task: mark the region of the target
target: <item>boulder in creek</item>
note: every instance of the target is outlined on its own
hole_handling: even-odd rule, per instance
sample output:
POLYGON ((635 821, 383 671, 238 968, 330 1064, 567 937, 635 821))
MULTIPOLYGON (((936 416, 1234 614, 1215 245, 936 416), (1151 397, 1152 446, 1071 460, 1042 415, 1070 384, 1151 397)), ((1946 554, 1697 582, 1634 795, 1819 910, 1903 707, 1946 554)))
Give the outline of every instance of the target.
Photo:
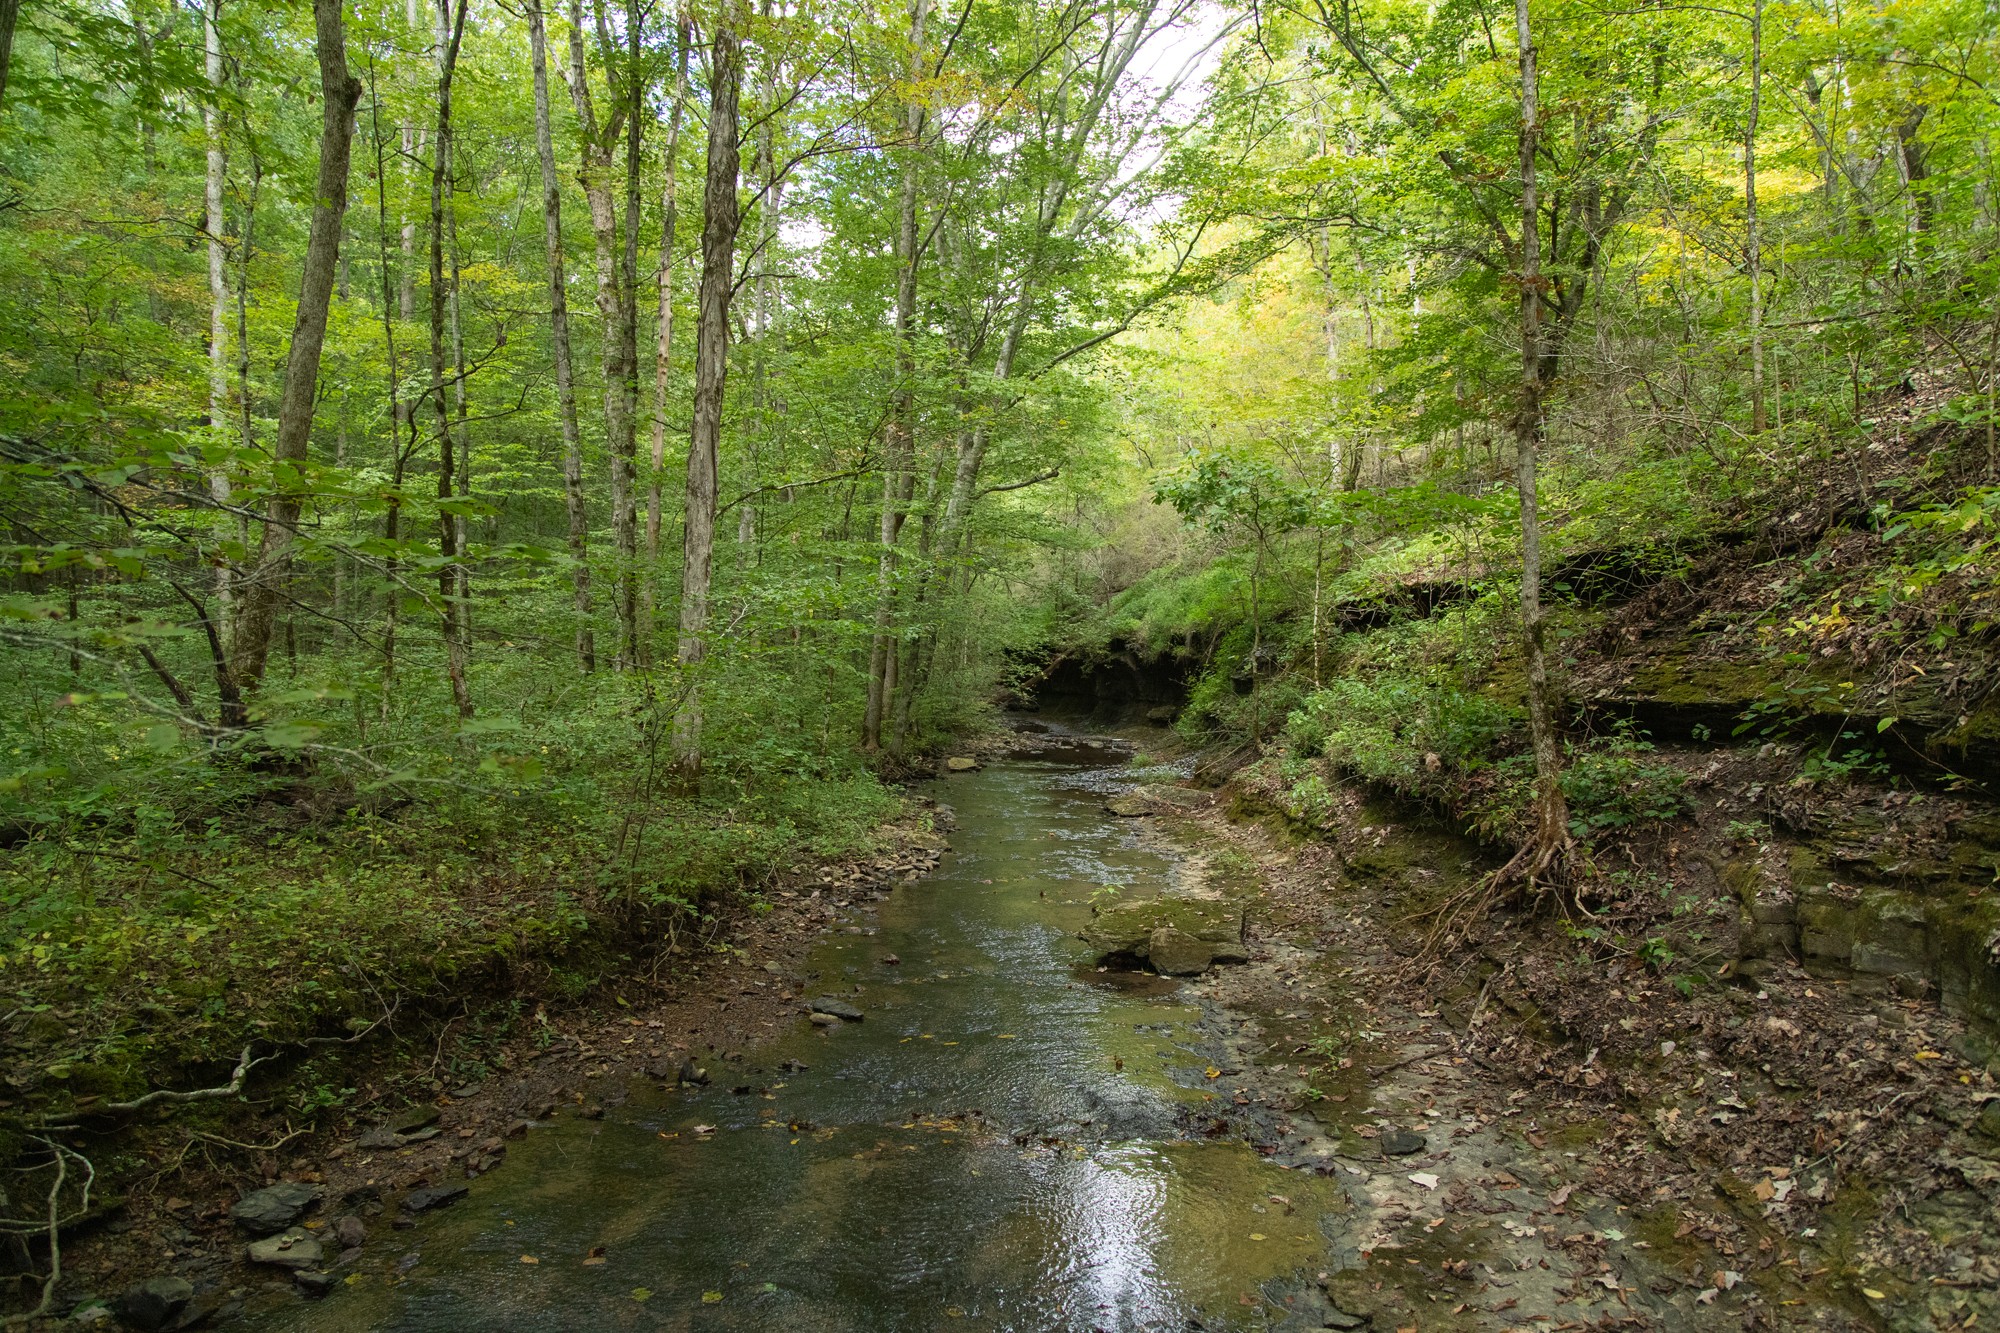
POLYGON ((1149 935, 1147 958, 1154 971, 1166 976, 1197 975, 1207 970, 1213 960, 1213 949, 1211 945, 1173 926, 1160 926, 1149 935))
POLYGON ((863 1021, 864 1013, 853 1005, 832 996, 822 996, 809 1001, 808 1008, 813 1014, 828 1015, 838 1019, 853 1022, 863 1021))
POLYGON ((120 1295, 116 1304, 116 1315, 128 1327, 149 1333, 166 1328, 185 1310, 195 1293, 191 1283, 180 1277, 164 1276, 153 1278, 128 1288, 120 1295))
POLYGON ((1158 971, 1172 975, 1190 975, 1203 971, 1212 964, 1248 961, 1243 941, 1244 907, 1240 900, 1219 898, 1163 897, 1122 903, 1098 910, 1080 937, 1101 955, 1147 962, 1158 971), (1163 947, 1161 956, 1154 955, 1156 941, 1163 947))
POLYGON ((945 766, 948 771, 956 773, 974 771, 981 766, 975 758, 964 756, 953 756, 946 759, 945 766))
POLYGON ((230 1218, 251 1234, 260 1236, 276 1234, 293 1225, 320 1197, 322 1191, 316 1186, 295 1182, 281 1182, 245 1196, 230 1208, 230 1218))
POLYGON ((246 1255, 249 1262, 288 1269, 296 1272, 319 1268, 324 1258, 324 1250, 320 1243, 301 1228, 295 1227, 281 1234, 252 1242, 247 1246, 246 1255))

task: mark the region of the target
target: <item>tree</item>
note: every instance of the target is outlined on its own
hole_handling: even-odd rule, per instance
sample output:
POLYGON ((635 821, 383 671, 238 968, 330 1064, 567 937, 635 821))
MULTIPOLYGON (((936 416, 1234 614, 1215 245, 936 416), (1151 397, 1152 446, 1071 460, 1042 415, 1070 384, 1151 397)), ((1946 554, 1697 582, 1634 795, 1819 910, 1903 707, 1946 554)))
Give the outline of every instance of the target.
POLYGON ((616 555, 612 601, 619 635, 615 664, 622 672, 638 665, 637 618, 636 440, 637 376, 636 257, 639 187, 637 178, 644 86, 637 54, 637 6, 628 13, 628 27, 635 49, 619 75, 618 58, 601 0, 594 0, 593 16, 604 66, 610 110, 601 124, 590 87, 584 48, 581 0, 572 0, 569 83, 580 129, 582 152, 581 179, 589 209, 595 246, 597 308, 602 326, 601 355, 607 447, 609 455, 613 542, 616 555), (615 155, 622 133, 627 140, 626 215, 622 242, 614 186, 617 174, 615 155))
POLYGON ((561 193, 554 153, 548 88, 546 27, 540 0, 531 0, 528 7, 535 102, 535 131, 542 189, 544 229, 550 296, 550 331, 553 368, 562 441, 562 469, 567 525, 567 545, 572 567, 572 604, 577 624, 574 639, 579 668, 586 675, 595 670, 596 660, 591 614, 591 577, 588 556, 588 514, 584 483, 581 439, 575 394, 561 214, 561 193))
POLYGON ((290 570, 297 525, 307 496, 303 474, 317 399, 317 381, 337 267, 346 202, 353 115, 362 88, 348 71, 341 0, 314 0, 314 17, 323 113, 317 185, 301 279, 298 309, 287 356, 277 435, 274 442, 271 486, 256 563, 241 587, 241 603, 229 668, 234 687, 252 691, 263 679, 284 582, 290 570))
POLYGON ((707 657, 718 495, 719 454, 728 366, 729 308, 735 288, 735 243, 741 220, 738 186, 740 155, 738 131, 742 57, 739 17, 732 12, 719 17, 710 41, 710 97, 703 206, 702 271, 697 310, 694 404, 686 475, 683 568, 676 660, 686 677, 674 724, 674 751, 679 780, 685 789, 698 789, 703 763, 703 718, 700 673, 707 657))
POLYGON ((1544 429, 1542 315, 1543 286, 1537 170, 1541 121, 1537 58, 1528 0, 1515 0, 1520 76, 1519 174, 1521 195, 1520 278, 1522 382, 1520 407, 1516 420, 1516 486, 1520 509, 1521 557, 1520 597, 1526 669, 1526 703, 1535 772, 1532 835, 1501 875, 1518 875, 1532 886, 1563 873, 1571 845, 1568 812, 1561 785, 1562 755, 1547 664, 1547 621, 1541 597, 1542 533, 1538 508, 1537 457, 1544 429))
POLYGON ((463 392, 462 357, 447 360, 446 341, 448 306, 455 296, 446 279, 446 219, 453 168, 452 88, 465 22, 467 1, 438 0, 439 65, 429 213, 429 290, 431 379, 429 389, 438 446, 439 615, 452 697, 460 718, 471 717, 473 710, 467 679, 468 655, 465 626, 468 598, 461 559, 462 531, 455 505, 454 470, 464 464, 455 454, 448 386, 463 392))

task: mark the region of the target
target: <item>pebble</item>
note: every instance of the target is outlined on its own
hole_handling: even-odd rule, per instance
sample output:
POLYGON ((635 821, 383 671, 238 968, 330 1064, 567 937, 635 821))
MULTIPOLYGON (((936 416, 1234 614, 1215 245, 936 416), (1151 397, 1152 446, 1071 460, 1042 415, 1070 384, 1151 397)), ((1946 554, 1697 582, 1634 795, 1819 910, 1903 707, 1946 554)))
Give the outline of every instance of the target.
POLYGON ((269 1235, 281 1232, 290 1226, 319 1199, 321 1192, 317 1186, 293 1182, 281 1182, 245 1196, 230 1209, 230 1218, 253 1235, 269 1235))
POLYGON ((467 1195, 469 1189, 463 1184, 449 1184, 440 1186, 414 1190, 403 1198, 401 1206, 405 1212, 413 1215, 429 1211, 455 1203, 467 1195))
POLYGON ((1410 1130, 1397 1128, 1384 1131, 1377 1142, 1384 1155, 1405 1156, 1423 1152, 1427 1145, 1427 1139, 1422 1135, 1410 1130))

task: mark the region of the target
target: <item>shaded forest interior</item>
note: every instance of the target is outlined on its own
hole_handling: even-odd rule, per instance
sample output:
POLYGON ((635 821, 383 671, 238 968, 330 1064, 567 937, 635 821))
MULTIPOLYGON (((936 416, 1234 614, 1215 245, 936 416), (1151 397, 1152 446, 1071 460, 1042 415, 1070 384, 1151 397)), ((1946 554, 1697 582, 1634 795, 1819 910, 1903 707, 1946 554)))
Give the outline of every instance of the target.
POLYGON ((1222 4, 1185 0, 527 2, 0 1, 0 501, 7 527, 0 609, 0 968, 12 1085, 0 1140, 27 1172, 67 1169, 51 1126, 126 1118, 149 1090, 195 1086, 284 1053, 305 1120, 359 1113, 320 1046, 477 989, 572 1003, 633 966, 670 970, 719 940, 786 873, 879 852, 910 809, 900 784, 979 744, 1015 709, 1108 701, 1304 837, 1337 842, 1359 791, 1471 835, 1497 864, 1459 897, 1420 904, 1437 957, 1477 949, 1495 913, 1588 923, 1564 947, 1714 984, 1798 961, 1988 1025, 2000 1017, 2000 826, 1991 807, 2000 773, 2000 34, 1973 0, 1848 9, 1814 0, 1603 8, 1580 0, 1222 4))

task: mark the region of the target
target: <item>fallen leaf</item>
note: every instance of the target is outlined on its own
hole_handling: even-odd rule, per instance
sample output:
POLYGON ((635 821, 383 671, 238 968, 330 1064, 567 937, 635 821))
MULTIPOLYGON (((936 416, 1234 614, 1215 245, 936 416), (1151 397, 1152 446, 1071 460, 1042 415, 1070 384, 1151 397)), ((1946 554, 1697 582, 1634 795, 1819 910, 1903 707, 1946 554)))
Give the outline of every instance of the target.
POLYGON ((719 1291, 706 1291, 702 1293, 701 1300, 703 1304, 711 1304, 720 1303, 723 1299, 723 1294, 719 1291))
POLYGON ((1437 1188, 1439 1183, 1439 1177, 1433 1173, 1423 1172, 1409 1174, 1408 1179, 1412 1182, 1428 1190, 1433 1190, 1437 1188))
POLYGON ((654 1294, 650 1289, 643 1287, 635 1287, 630 1294, 631 1298, 636 1301, 643 1302, 649 1299, 654 1294))
POLYGON ((1886 1294, 1876 1289, 1863 1287, 1862 1294, 1867 1297, 1874 1300, 1881 1300, 1886 1299, 1886 1294))
POLYGON ((1264 1233, 1249 1233, 1249 1240, 1256 1242, 1263 1242, 1266 1238, 1264 1233))
POLYGON ((539 1257, 531 1255, 524 1254, 520 1256, 519 1262, 523 1264, 532 1265, 536 1265, 540 1263, 539 1257))
POLYGON ((1561 1208, 1573 1192, 1574 1186, 1566 1184, 1557 1190, 1550 1196, 1549 1203, 1553 1208, 1561 1208))
POLYGON ((590 1249, 582 1262, 587 1266, 598 1266, 606 1263, 605 1246, 595 1246, 590 1249))
POLYGON ((712 1125, 702 1125, 698 1124, 692 1128, 692 1132, 701 1135, 713 1135, 716 1131, 716 1127, 712 1125))

